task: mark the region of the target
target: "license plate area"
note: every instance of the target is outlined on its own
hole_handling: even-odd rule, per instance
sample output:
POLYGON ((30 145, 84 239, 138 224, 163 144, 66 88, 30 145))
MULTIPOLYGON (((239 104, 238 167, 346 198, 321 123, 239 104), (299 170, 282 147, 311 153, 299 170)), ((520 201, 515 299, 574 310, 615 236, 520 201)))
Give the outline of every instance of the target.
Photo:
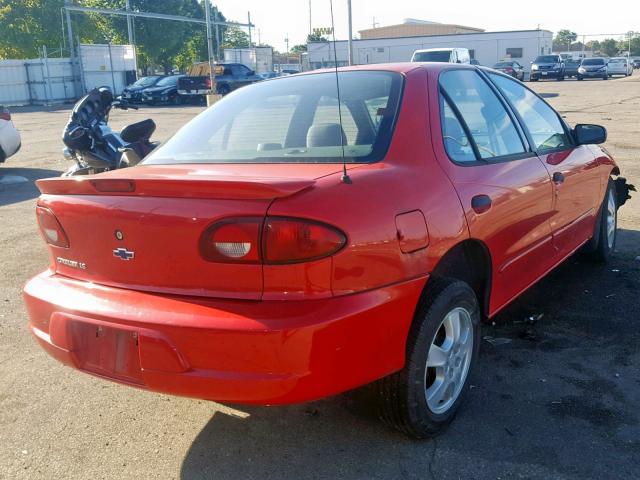
POLYGON ((114 328, 110 326, 79 321, 71 320, 68 325, 70 349, 75 361, 77 368, 91 373, 129 383, 144 385, 140 362, 138 333, 134 330, 114 328))

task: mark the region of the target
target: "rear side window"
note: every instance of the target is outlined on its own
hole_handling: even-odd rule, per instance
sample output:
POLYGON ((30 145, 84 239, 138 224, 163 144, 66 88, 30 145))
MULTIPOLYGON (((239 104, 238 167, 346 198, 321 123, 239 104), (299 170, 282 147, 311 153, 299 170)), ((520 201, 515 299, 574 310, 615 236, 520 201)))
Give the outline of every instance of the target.
POLYGON ((440 74, 440 86, 445 99, 451 103, 452 109, 457 110, 460 116, 460 120, 466 124, 481 158, 486 159, 522 154, 526 151, 519 134, 514 124, 502 103, 486 82, 474 70, 451 70, 440 74))
POLYGON ((543 151, 570 147, 572 144, 556 112, 537 96, 519 83, 503 76, 489 73, 490 77, 513 106, 523 120, 525 126, 531 135, 536 149, 543 151))
POLYGON ((443 136, 445 148, 450 158, 455 161, 463 163, 476 161, 476 157, 467 135, 462 125, 446 100, 442 97, 441 102, 441 116, 443 123, 443 136))

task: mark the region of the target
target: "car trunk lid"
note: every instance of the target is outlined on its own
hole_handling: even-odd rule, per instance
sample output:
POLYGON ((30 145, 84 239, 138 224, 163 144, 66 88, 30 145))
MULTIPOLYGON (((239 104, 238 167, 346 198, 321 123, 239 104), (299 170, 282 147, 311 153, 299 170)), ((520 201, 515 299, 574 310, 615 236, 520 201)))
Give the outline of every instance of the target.
POLYGON ((295 178, 288 169, 240 166, 177 166, 137 167, 91 176, 40 180, 37 184, 43 194, 38 204, 50 209, 57 218, 69 240, 68 249, 50 245, 56 272, 65 276, 100 284, 163 293, 260 300, 263 286, 262 266, 258 264, 214 263, 203 259, 199 251, 200 237, 210 224, 227 217, 264 217, 274 198, 290 196, 313 186, 316 178, 339 171, 340 165, 297 165, 295 178))

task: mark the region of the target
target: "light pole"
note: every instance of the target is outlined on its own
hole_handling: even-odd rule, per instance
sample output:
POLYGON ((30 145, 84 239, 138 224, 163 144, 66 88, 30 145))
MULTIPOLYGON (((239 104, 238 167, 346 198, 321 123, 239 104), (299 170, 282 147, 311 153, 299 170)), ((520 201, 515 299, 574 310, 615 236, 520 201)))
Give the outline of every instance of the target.
POLYGON ((348 12, 348 64, 353 66, 353 54, 352 33, 352 15, 351 0, 347 0, 348 12))

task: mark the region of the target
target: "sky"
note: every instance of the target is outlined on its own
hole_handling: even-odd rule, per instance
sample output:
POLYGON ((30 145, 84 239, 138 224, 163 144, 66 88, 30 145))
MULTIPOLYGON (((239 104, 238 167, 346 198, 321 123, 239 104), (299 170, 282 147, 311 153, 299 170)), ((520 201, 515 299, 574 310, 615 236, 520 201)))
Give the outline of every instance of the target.
MULTIPOLYGON (((359 30, 372 27, 375 17, 376 27, 401 23, 406 18, 411 18, 483 28, 488 31, 534 29, 538 27, 553 31, 569 29, 581 35, 625 33, 632 30, 640 31, 640 0, 612 0, 608 2, 589 0, 574 1, 542 0, 530 1, 463 0, 451 1, 407 0, 352 0, 353 26, 354 38, 359 30)), ((251 11, 251 20, 258 30, 261 42, 271 45, 280 51, 285 51, 285 37, 289 37, 289 46, 304 43, 309 32, 309 0, 212 0, 228 19, 246 23, 247 11, 251 11)), ((313 28, 331 27, 330 0, 311 0, 311 15, 313 28)), ((347 9, 347 0, 333 0, 336 39, 346 39, 348 34, 347 9)), ((252 32, 254 42, 258 42, 258 32, 252 32)), ((585 38, 589 40, 606 38, 602 36, 585 38)))

